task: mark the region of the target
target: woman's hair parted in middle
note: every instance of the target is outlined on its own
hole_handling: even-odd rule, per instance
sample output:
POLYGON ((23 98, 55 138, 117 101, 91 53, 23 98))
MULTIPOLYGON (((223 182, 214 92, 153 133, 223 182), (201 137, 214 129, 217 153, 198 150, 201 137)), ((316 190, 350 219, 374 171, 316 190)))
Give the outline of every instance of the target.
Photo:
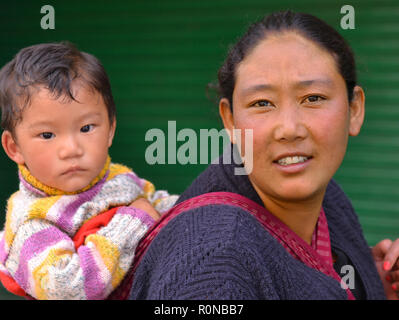
POLYGON ((225 60, 218 73, 218 84, 216 88, 220 98, 226 98, 229 100, 231 109, 233 104, 232 98, 235 85, 235 74, 238 64, 245 59, 245 58, 258 43, 266 39, 268 35, 291 31, 299 34, 307 39, 312 41, 325 50, 332 54, 337 64, 338 70, 345 81, 347 90, 348 99, 351 103, 353 96, 353 90, 357 83, 356 66, 353 51, 343 37, 333 28, 318 18, 312 15, 304 13, 297 13, 290 11, 277 12, 265 17, 261 20, 252 24, 247 31, 231 48, 225 60))

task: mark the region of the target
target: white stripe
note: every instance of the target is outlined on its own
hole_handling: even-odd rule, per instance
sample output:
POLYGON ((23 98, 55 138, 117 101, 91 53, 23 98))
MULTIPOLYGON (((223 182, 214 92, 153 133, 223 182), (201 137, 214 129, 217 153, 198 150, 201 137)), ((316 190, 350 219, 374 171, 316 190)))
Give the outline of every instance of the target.
POLYGON ((25 241, 29 239, 32 235, 45 229, 50 228, 48 224, 43 222, 40 220, 31 220, 21 226, 17 233, 15 237, 11 248, 9 254, 6 264, 6 266, 11 274, 14 275, 16 272, 20 263, 20 254, 25 241))
POLYGON ((87 246, 90 250, 90 252, 99 270, 99 276, 103 284, 106 284, 106 287, 105 291, 107 295, 113 290, 111 280, 111 274, 105 264, 101 256, 101 255, 94 244, 95 243, 89 242, 88 241, 87 246))
POLYGON ((91 200, 84 203, 77 209, 72 221, 73 225, 73 232, 76 232, 85 221, 98 214, 109 209, 107 208, 123 205, 128 205, 139 196, 142 192, 141 188, 130 178, 126 175, 119 175, 104 183, 101 189, 91 200))
POLYGON ((60 197, 58 201, 52 205, 47 213, 46 218, 46 219, 56 224, 61 215, 61 214, 65 209, 65 208, 78 198, 78 196, 74 195, 65 195, 60 197))

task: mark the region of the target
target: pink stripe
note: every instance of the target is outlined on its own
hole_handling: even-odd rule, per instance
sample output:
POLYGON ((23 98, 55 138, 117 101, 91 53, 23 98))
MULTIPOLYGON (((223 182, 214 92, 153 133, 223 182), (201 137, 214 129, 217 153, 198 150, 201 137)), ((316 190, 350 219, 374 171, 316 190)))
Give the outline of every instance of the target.
POLYGON ((331 249, 330 248, 329 244, 327 242, 323 241, 317 241, 317 247, 324 248, 327 250, 331 249))
POLYGON ((27 182, 23 177, 20 171, 19 173, 19 178, 22 183, 24 186, 26 188, 31 192, 41 196, 47 196, 46 193, 34 187, 27 182))
POLYGON ((131 172, 130 172, 126 174, 128 175, 127 176, 131 178, 136 184, 138 184, 139 187, 142 188, 144 187, 144 180, 139 178, 137 175, 131 172))
POLYGON ((0 242, 0 261, 3 265, 4 264, 7 258, 8 254, 8 252, 6 252, 5 246, 6 246, 5 242, 5 238, 3 234, 2 240, 0 242))
POLYGON ((318 240, 322 240, 326 241, 330 238, 326 235, 322 235, 318 234, 317 236, 318 240))
POLYGON ((126 207, 120 207, 117 212, 117 214, 126 214, 137 218, 142 222, 145 224, 150 228, 155 222, 155 220, 146 212, 140 209, 132 207, 128 207, 124 206, 126 207))
POLYGON ((322 243, 329 244, 329 238, 318 238, 317 241, 317 243, 321 243, 322 245, 322 243))
POLYGON ((78 208, 84 203, 89 201, 94 198, 104 184, 108 175, 108 171, 103 179, 90 189, 84 192, 80 193, 77 197, 77 199, 68 205, 61 214, 57 221, 57 225, 68 232, 72 232, 73 225, 72 221, 75 214, 78 208))
POLYGON ((83 271, 84 278, 84 287, 87 300, 100 300, 104 298, 105 285, 101 279, 100 274, 100 270, 95 261, 91 253, 89 248, 84 245, 78 248, 78 252, 81 262, 81 267, 83 271))
POLYGON ((34 234, 25 241, 23 245, 22 249, 20 253, 20 259, 18 269, 15 275, 15 279, 22 288, 26 290, 28 286, 29 273, 28 264, 29 260, 40 253, 47 248, 63 240, 71 240, 64 233, 60 232, 56 227, 50 227, 34 234))
POLYGON ((323 256, 328 257, 329 256, 329 252, 327 251, 318 251, 318 254, 323 256))

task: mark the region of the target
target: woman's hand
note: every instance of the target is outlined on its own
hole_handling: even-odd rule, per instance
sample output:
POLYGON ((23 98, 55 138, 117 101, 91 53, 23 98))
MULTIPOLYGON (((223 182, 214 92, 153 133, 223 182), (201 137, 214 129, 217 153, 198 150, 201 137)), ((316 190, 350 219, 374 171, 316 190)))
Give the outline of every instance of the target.
POLYGON ((143 198, 139 198, 134 201, 128 206, 133 207, 134 207, 142 210, 146 212, 156 221, 160 218, 160 214, 158 213, 147 199, 143 198))
POLYGON ((392 300, 399 300, 398 293, 399 295, 399 238, 393 242, 389 238, 384 240, 380 241, 377 245, 372 248, 372 254, 379 274, 383 284, 387 299, 392 300))

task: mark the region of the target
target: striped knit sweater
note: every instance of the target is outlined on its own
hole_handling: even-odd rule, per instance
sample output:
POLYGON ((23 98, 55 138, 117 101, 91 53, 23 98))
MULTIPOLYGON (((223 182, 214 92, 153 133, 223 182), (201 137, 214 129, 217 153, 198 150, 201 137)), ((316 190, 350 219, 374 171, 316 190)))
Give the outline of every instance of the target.
POLYGON ((166 211, 176 202, 177 196, 170 196, 166 191, 156 191, 151 183, 139 177, 125 166, 111 163, 109 156, 107 162, 101 173, 89 186, 77 193, 68 193, 43 185, 33 177, 25 167, 20 166, 19 175, 20 181, 19 190, 8 199, 4 231, 0 232, 0 271, 13 278, 26 293, 37 299, 104 299, 118 286, 129 268, 134 257, 134 251, 139 241, 154 222, 147 212, 127 206, 138 197, 146 197, 160 214, 166 211), (76 249, 72 238, 83 224, 100 213, 121 205, 107 225, 96 232, 86 237, 84 244, 76 249))

